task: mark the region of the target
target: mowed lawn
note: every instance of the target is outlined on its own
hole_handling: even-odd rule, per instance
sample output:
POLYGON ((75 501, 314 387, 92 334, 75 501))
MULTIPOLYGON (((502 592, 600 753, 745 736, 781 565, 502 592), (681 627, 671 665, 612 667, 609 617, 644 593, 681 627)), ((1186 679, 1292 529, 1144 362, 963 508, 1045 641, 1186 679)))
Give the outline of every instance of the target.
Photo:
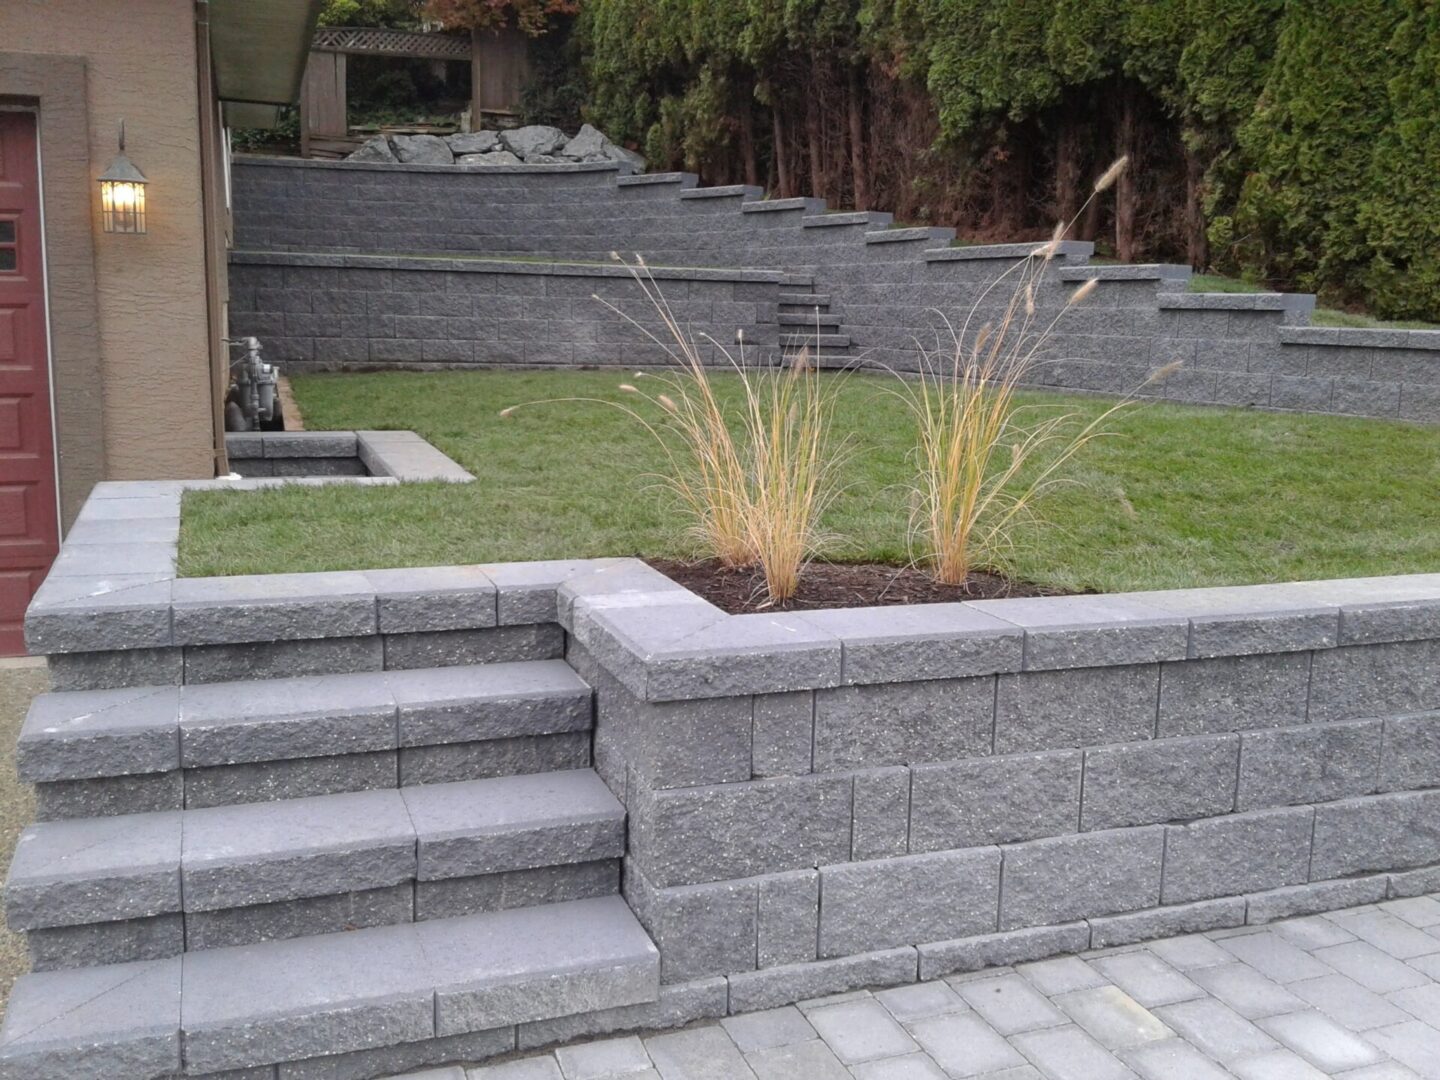
MULTIPOLYGON (((296 377, 293 386, 310 429, 415 429, 477 476, 473 485, 409 484, 392 487, 291 487, 267 491, 190 493, 185 499, 180 551, 181 573, 187 576, 329 570, 617 555, 689 555, 695 552, 655 477, 664 459, 652 436, 618 410, 597 404, 561 403, 536 406, 501 419, 500 409, 524 401, 576 396, 637 403, 617 389, 627 372, 395 373, 296 377)), ((1113 591, 1440 571, 1440 429, 1369 420, 1140 403, 1107 423, 1113 434, 1086 447, 1065 472, 1070 481, 1041 504, 1043 520, 1022 531, 1003 570, 1017 578, 1064 589, 1113 591)), ((843 491, 825 518, 831 560, 904 564, 914 557, 908 534, 914 424, 886 377, 853 377, 842 386, 835 426, 849 437, 843 491)), ((1089 415, 1108 407, 1101 399, 1029 395, 1026 403, 1089 415)), ((734 380, 721 378, 722 390, 734 393, 734 380)))

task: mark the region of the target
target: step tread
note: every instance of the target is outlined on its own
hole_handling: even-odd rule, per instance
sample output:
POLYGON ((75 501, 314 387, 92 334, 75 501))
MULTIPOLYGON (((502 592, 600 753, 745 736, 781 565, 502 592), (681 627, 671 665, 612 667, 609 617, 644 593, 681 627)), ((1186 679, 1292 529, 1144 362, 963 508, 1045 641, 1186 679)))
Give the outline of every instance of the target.
POLYGON ((782 313, 778 314, 779 326, 798 326, 810 328, 817 326, 838 326, 841 322, 840 316, 834 314, 810 312, 811 313, 782 313))
POLYGON ((17 768, 24 781, 39 782, 149 773, 233 763, 343 754, 410 746, 584 730, 590 726, 590 689, 563 660, 545 660, 166 687, 45 693, 34 699, 17 743, 17 768))
POLYGON ((658 996, 658 953, 622 898, 607 897, 211 950, 166 960, 24 975, 15 985, 0 1039, 0 1065, 24 1076, 60 1076, 67 1065, 88 1063, 86 1074, 150 1076, 180 1072, 183 1041, 185 1071, 195 1074, 268 1065, 651 1001, 658 996))
POLYGON ((87 924, 180 911, 198 912, 381 888, 412 880, 435 880, 620 857, 623 852, 625 810, 592 769, 581 769, 189 810, 36 823, 25 830, 18 844, 6 890, 7 915, 13 928, 87 924))

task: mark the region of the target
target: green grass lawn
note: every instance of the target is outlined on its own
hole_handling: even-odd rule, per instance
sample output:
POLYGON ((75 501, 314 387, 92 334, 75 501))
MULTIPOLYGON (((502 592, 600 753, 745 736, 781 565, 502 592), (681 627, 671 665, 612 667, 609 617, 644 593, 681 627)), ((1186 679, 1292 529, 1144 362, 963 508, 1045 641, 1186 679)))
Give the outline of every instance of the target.
MULTIPOLYGON (((293 386, 310 428, 414 428, 476 475, 473 485, 427 483, 385 487, 293 487, 268 491, 191 493, 185 497, 180 553, 181 574, 195 576, 620 555, 687 555, 686 537, 652 477, 662 459, 650 436, 616 410, 599 405, 559 404, 534 407, 502 420, 499 409, 526 400, 574 395, 633 401, 616 390, 622 374, 593 372, 474 373, 297 376, 293 386)), ((1046 522, 1022 534, 1008 572, 1032 582, 1066 588, 1111 591, 1440 570, 1440 430, 1380 421, 1145 404, 1112 419, 1113 436, 1088 446, 1067 471, 1071 481, 1042 504, 1046 522)), ((837 423, 853 440, 843 491, 824 524, 838 538, 827 554, 837 560, 907 563, 909 415, 881 377, 848 379, 840 397, 837 423)), ((1026 401, 1091 413, 1108 406, 1097 399, 1028 395, 1026 401)))

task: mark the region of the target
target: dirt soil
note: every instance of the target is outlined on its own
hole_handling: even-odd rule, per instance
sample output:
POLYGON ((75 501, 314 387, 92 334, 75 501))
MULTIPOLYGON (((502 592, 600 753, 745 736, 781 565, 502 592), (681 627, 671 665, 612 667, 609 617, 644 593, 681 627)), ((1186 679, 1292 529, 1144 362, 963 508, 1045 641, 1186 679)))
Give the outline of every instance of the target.
MULTIPOLYGON (((0 827, 0 860, 8 866, 19 832, 34 820, 34 803, 33 788, 20 782, 16 775, 14 751, 21 724, 33 697, 48 689, 48 673, 45 667, 24 661, 0 659, 0 749, 0 827)), ((13 982, 30 967, 23 937, 0 924, 0 1011, 4 1006, 13 982)))
POLYGON ((972 573, 963 585, 941 585, 920 569, 868 564, 811 563, 804 570, 797 595, 783 606, 762 607, 765 592, 763 574, 757 569, 727 569, 714 560, 694 562, 666 559, 649 559, 650 565, 732 615, 767 610, 806 610, 952 602, 1013 597, 1060 595, 1063 591, 1008 580, 998 575, 984 572, 972 573))

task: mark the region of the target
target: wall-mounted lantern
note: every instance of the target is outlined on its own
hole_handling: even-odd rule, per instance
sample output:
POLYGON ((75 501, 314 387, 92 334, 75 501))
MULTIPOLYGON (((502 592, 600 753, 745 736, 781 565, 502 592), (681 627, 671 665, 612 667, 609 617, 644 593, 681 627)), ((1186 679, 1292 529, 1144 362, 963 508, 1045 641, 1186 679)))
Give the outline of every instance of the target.
POLYGON ((108 233, 142 234, 146 232, 146 177, 125 154, 125 127, 122 119, 119 130, 119 152, 99 178, 101 193, 103 229, 108 233))

